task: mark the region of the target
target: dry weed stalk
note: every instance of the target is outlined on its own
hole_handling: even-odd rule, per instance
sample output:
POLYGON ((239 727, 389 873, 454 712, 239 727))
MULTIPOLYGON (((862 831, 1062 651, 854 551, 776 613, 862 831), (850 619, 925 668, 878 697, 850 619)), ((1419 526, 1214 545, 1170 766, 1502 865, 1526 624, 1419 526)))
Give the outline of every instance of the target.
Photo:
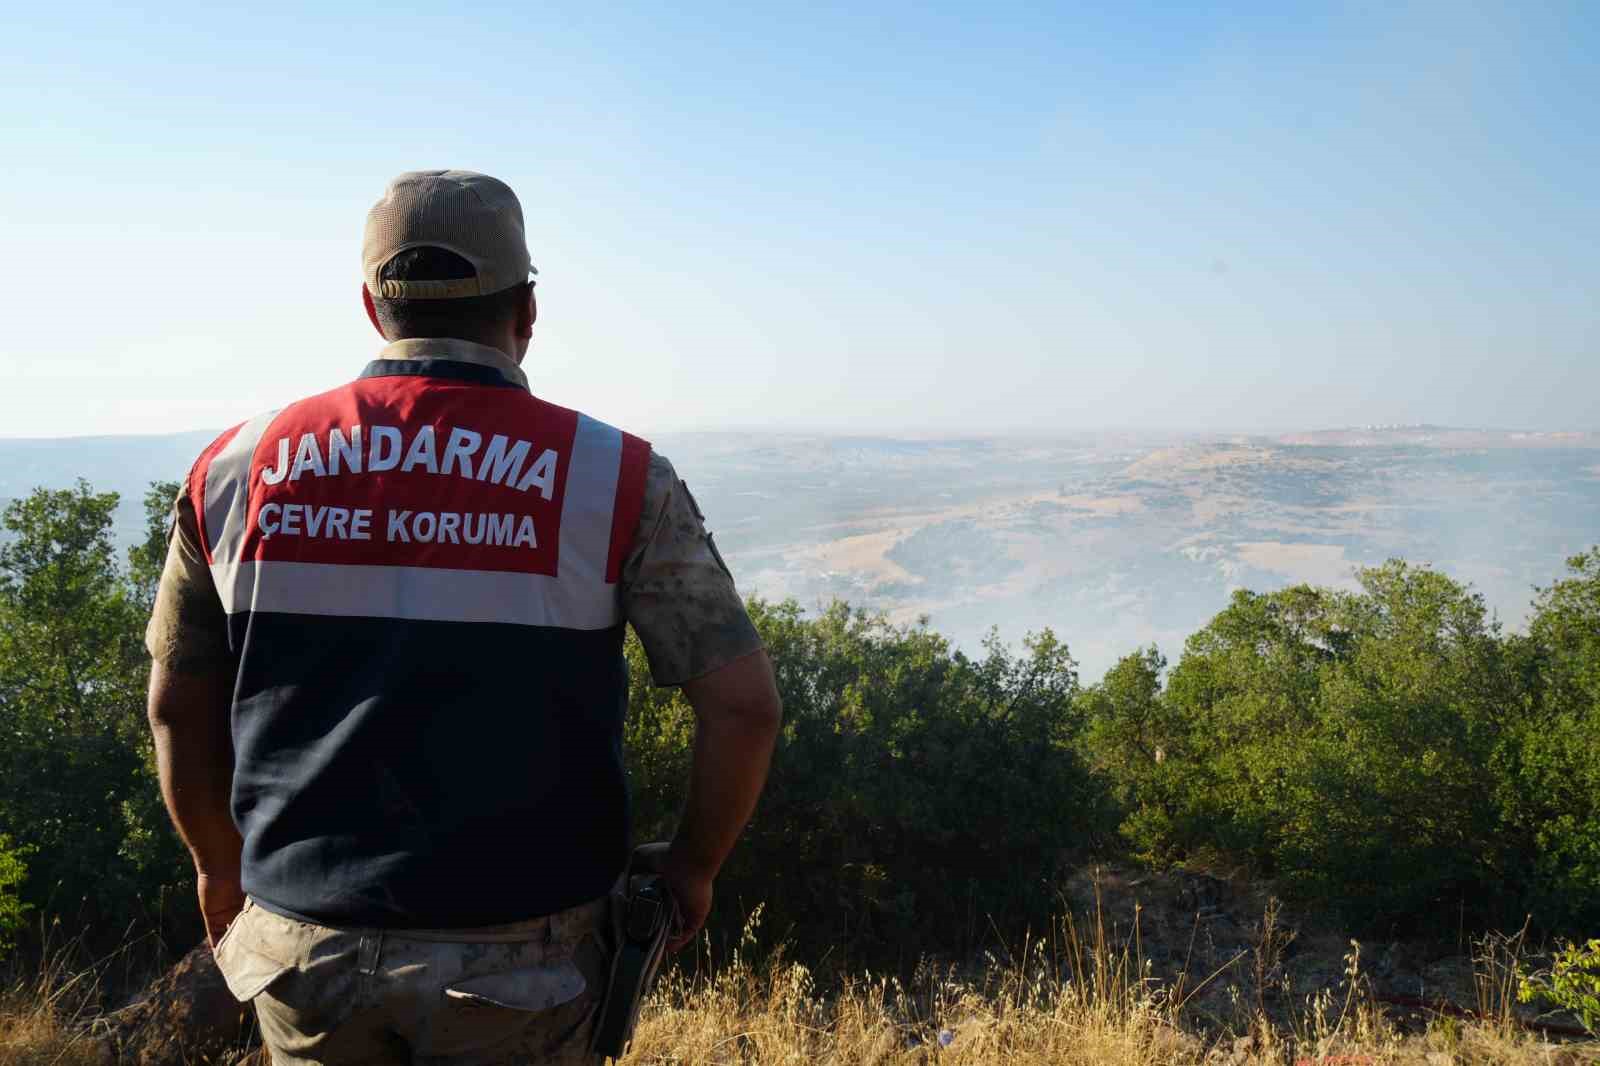
POLYGON ((1441 1066, 1580 1064, 1600 1060, 1600 1047, 1555 1049, 1527 1033, 1494 1025, 1435 1023, 1423 1034, 1406 1036, 1385 1014, 1362 967, 1361 946, 1352 940, 1340 986, 1306 997, 1302 1010, 1282 1026, 1264 1008, 1268 996, 1286 1004, 1293 992, 1280 966, 1289 937, 1274 906, 1264 915, 1251 964, 1231 987, 1242 986, 1235 1023, 1202 1037, 1180 1026, 1185 1003, 1243 959, 1244 952, 1192 986, 1188 966, 1170 985, 1153 980, 1137 922, 1122 936, 1110 927, 1098 891, 1093 912, 1082 923, 1068 912, 1046 938, 1029 938, 1019 950, 989 957, 976 974, 924 963, 907 983, 867 973, 827 994, 818 991, 807 969, 775 951, 761 968, 751 965, 759 917, 747 925, 738 950, 725 966, 700 978, 674 973, 660 988, 641 1025, 628 1066, 679 1064, 878 1064, 1128 1066, 1441 1066))
POLYGON ((62 939, 59 920, 41 928, 41 963, 32 974, 14 970, 0 978, 0 1066, 101 1066, 100 1046, 90 1035, 91 1023, 101 1005, 105 975, 120 966, 125 970, 133 956, 146 945, 135 939, 111 954, 94 960, 87 955, 84 936, 62 939))
POLYGON ((1490 933, 1474 940, 1472 956, 1477 1017, 1502 1032, 1509 1032, 1520 1026, 1517 1012, 1518 992, 1523 967, 1528 926, 1526 921, 1520 931, 1510 935, 1490 933))
MULTIPOLYGON (((1482 965, 1485 1023, 1439 1017, 1420 1035, 1405 1036, 1382 1012, 1362 967, 1360 945, 1352 941, 1340 987, 1309 996, 1287 1025, 1276 1023, 1246 987, 1234 1000, 1240 1011, 1234 1021, 1203 1036, 1180 1026, 1186 1002, 1242 959, 1244 953, 1191 987, 1187 968, 1172 984, 1156 981, 1145 958, 1138 918, 1124 936, 1109 927, 1097 892, 1095 909, 1082 923, 1068 913, 1049 934, 970 972, 924 962, 907 982, 868 972, 828 990, 818 988, 810 971, 778 950, 758 952, 759 907, 748 922, 728 962, 695 976, 681 969, 668 973, 647 1008, 626 1066, 777 1064, 844 1066, 976 1066, 980 1064, 1092 1066, 1482 1066, 1577 1066, 1600 1061, 1600 1044, 1554 1048, 1528 1033, 1495 1021, 1508 1006, 1504 974, 1522 948, 1516 937, 1487 942, 1479 956, 1499 961, 1482 965)), ((28 980, 13 980, 0 994, 0 1066, 102 1066, 97 1046, 84 1036, 108 964, 73 967, 65 944, 28 980)), ((1274 908, 1267 909, 1252 964, 1230 986, 1274 987, 1280 1009, 1294 992, 1276 968, 1286 937, 1274 908)))

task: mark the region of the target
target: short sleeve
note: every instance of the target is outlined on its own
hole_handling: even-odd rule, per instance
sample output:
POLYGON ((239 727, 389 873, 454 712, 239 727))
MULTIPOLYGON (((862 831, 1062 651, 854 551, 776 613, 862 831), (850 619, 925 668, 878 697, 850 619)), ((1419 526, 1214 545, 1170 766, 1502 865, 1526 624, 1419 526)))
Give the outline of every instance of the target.
POLYGON ((198 522, 186 483, 175 502, 173 527, 151 617, 146 630, 146 646, 153 658, 175 672, 192 673, 234 668, 236 661, 228 645, 227 619, 200 545, 198 522))
POLYGON ((730 574, 705 527, 704 518, 687 487, 664 457, 652 452, 646 478, 643 503, 632 547, 621 571, 621 595, 625 614, 644 647, 656 685, 678 685, 716 670, 763 647, 730 574))

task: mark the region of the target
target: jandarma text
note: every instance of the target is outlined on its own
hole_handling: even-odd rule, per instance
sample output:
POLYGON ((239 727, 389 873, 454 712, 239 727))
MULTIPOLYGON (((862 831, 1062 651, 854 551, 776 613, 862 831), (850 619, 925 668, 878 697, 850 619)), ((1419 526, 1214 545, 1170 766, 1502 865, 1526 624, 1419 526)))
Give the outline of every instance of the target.
POLYGON ((275 462, 260 466, 260 482, 270 486, 307 477, 321 478, 378 473, 397 469, 401 474, 419 471, 434 475, 449 475, 510 488, 523 493, 534 487, 546 501, 552 498, 559 457, 555 449, 545 448, 524 468, 532 452, 532 442, 494 433, 485 447, 483 433, 460 427, 449 427, 441 454, 434 426, 421 425, 407 443, 401 428, 382 425, 366 427, 356 424, 345 431, 338 427, 329 429, 325 451, 316 433, 301 434, 291 462, 289 436, 276 441, 275 462))

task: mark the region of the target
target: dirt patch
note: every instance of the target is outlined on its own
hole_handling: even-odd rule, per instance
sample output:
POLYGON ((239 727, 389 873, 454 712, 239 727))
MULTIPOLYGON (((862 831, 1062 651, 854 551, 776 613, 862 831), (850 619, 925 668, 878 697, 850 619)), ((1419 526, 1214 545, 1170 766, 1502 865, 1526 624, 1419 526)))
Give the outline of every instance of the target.
POLYGON ((828 542, 796 555, 812 565, 830 571, 843 571, 860 575, 870 582, 895 581, 916 582, 918 578, 886 555, 909 531, 904 529, 894 528, 881 531, 850 536, 828 542))

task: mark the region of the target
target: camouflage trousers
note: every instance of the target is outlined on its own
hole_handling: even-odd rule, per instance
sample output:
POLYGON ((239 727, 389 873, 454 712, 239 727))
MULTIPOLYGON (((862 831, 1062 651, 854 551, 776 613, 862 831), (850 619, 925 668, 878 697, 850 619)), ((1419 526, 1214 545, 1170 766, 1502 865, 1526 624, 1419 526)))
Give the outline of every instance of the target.
POLYGON ((241 1002, 254 1002, 263 1040, 275 1066, 306 1064, 411 1064, 435 1066, 598 1064, 587 1048, 611 961, 606 898, 547 917, 483 930, 346 931, 286 918, 249 902, 218 943, 215 958, 232 994, 241 1002))

